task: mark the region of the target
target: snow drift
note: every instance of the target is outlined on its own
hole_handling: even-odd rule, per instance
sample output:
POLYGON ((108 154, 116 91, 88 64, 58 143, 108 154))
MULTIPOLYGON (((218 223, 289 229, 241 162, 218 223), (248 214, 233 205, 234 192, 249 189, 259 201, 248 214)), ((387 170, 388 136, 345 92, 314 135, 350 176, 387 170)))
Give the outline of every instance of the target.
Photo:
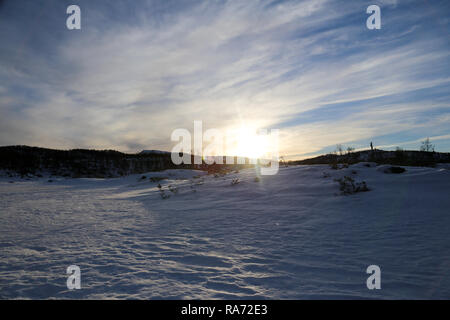
POLYGON ((110 179, 49 179, 44 177, 27 181, 15 178, 0 178, 0 298, 64 298, 213 299, 271 298, 292 299, 317 298, 450 299, 450 281, 447 273, 450 263, 450 171, 444 167, 432 168, 407 167, 402 174, 386 174, 370 164, 357 164, 338 170, 332 170, 326 165, 284 166, 275 176, 258 176, 254 169, 248 169, 224 175, 207 175, 203 172, 190 170, 169 170, 110 179), (345 176, 366 183, 370 191, 341 196, 336 180, 345 176), (81 290, 69 291, 66 286, 66 268, 73 263, 81 268, 81 290), (366 286, 366 267, 374 264, 381 267, 381 290, 368 290, 366 286), (162 191, 171 197, 161 197, 162 191))

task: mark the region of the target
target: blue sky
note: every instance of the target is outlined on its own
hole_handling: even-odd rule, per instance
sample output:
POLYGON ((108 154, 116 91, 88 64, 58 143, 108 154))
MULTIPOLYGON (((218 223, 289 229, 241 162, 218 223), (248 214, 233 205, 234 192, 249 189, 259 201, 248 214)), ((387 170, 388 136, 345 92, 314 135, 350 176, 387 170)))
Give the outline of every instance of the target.
POLYGON ((407 149, 418 149, 423 139, 429 136, 438 151, 450 151, 450 36, 450 1, 250 1, 8 1, 0 1, 0 145, 22 144, 58 148, 110 148, 128 152, 150 149, 170 150, 174 144, 170 139, 171 132, 178 128, 193 129, 193 120, 202 120, 204 129, 213 128, 225 129, 243 125, 252 128, 280 128, 280 154, 288 158, 301 158, 333 150, 337 144, 366 149, 371 141, 379 148, 392 149, 398 146, 407 149), (75 3, 81 7, 81 30, 66 30, 66 7, 75 3), (381 30, 366 29, 366 7, 375 3, 381 7, 381 30))

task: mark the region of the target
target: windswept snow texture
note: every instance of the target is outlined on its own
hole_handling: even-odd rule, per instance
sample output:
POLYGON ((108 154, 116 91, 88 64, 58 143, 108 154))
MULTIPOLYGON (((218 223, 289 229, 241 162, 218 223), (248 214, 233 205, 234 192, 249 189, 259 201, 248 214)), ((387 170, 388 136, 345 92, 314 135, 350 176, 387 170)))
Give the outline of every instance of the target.
POLYGON ((266 298, 299 299, 319 298, 330 299, 368 298, 395 299, 450 298, 450 172, 446 167, 430 168, 406 167, 406 173, 388 174, 373 165, 357 164, 345 169, 333 170, 323 165, 282 167, 277 175, 257 177, 255 170, 249 169, 219 177, 205 176, 200 172, 175 170, 113 179, 55 179, 49 183, 48 177, 29 181, 2 177, 0 184, 0 298, 58 298, 217 299, 266 298), (346 175, 352 176, 357 181, 366 181, 370 191, 345 196, 339 194, 339 185, 334 179, 346 175), (368 290, 366 286, 366 267, 374 264, 381 267, 381 290, 368 290), (81 267, 81 290, 71 290, 66 287, 66 268, 73 264, 81 267), (158 186, 159 182, 168 198, 162 199, 158 186))

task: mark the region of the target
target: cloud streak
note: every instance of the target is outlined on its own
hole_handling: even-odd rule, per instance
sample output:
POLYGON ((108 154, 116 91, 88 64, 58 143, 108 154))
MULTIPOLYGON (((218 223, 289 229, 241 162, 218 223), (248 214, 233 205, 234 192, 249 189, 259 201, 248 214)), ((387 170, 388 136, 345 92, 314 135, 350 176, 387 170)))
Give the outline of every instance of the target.
POLYGON ((392 1, 380 3, 382 10, 382 30, 372 31, 365 29, 365 8, 363 4, 329 1, 176 1, 137 1, 131 6, 119 1, 113 8, 105 3, 79 1, 82 12, 82 31, 65 31, 65 9, 63 4, 33 2, 48 19, 42 25, 26 19, 30 17, 12 2, 6 2, 0 14, 14 16, 16 20, 0 19, 1 38, 0 85, 0 144, 27 144, 63 148, 83 147, 94 148, 111 148, 132 152, 145 148, 170 150, 170 133, 177 128, 192 128, 193 120, 203 120, 204 126, 225 129, 245 125, 281 129, 282 155, 298 157, 326 150, 337 143, 361 143, 373 140, 386 144, 399 144, 429 135, 442 136, 448 135, 449 95, 450 79, 448 34, 442 33, 442 28, 448 28, 449 5, 439 1, 434 6, 441 6, 440 14, 430 5, 412 1, 399 3, 392 1), (416 131, 414 138, 403 137, 402 133, 416 131))

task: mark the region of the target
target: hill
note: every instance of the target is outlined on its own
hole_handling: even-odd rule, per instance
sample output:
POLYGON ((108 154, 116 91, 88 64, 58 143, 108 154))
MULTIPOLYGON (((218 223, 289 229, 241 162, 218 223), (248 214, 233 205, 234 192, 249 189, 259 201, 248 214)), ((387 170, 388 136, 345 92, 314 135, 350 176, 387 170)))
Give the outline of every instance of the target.
MULTIPOLYGON (((128 154, 112 150, 96 150, 82 149, 62 150, 25 146, 5 146, 0 148, 0 170, 4 170, 10 174, 31 175, 38 175, 43 173, 57 176, 74 177, 96 177, 98 178, 122 176, 137 173, 174 168, 175 166, 171 160, 170 153, 150 153, 128 154)), ((177 168, 182 168, 185 166, 177 166, 177 168)))
POLYGON ((246 157, 245 164, 218 164, 208 165, 204 162, 198 165, 194 163, 193 155, 190 155, 192 164, 187 164, 175 165, 171 159, 171 153, 166 151, 152 150, 144 150, 139 153, 133 154, 128 154, 113 150, 100 150, 82 149, 62 150, 25 146, 4 146, 0 148, 0 170, 8 176, 19 175, 23 177, 28 176, 36 176, 47 175, 77 178, 85 177, 94 178, 108 178, 124 176, 134 174, 171 169, 196 169, 211 172, 218 172, 239 169, 252 166, 246 157))
POLYGON ((307 165, 316 164, 331 164, 344 163, 351 164, 364 161, 374 162, 378 164, 391 164, 407 166, 434 166, 438 163, 450 163, 450 153, 399 150, 395 151, 387 151, 375 149, 373 150, 366 150, 338 155, 340 154, 329 154, 307 159, 295 161, 289 161, 288 164, 303 164, 307 165))

